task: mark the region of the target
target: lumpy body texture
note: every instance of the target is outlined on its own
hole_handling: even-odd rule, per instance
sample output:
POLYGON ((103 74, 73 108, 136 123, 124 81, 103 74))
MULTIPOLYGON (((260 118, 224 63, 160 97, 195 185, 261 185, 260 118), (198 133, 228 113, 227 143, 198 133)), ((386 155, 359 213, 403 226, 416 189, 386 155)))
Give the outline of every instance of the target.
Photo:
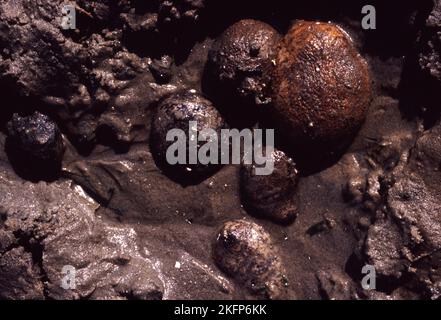
POLYGON ((293 26, 281 42, 280 49, 276 58, 276 66, 273 79, 274 103, 274 111, 279 132, 289 138, 291 145, 306 147, 320 146, 326 149, 338 149, 342 144, 346 144, 348 140, 357 130, 363 122, 371 97, 371 81, 368 66, 357 50, 349 36, 339 26, 329 23, 300 21, 293 26))
MULTIPOLYGON (((205 175, 213 171, 216 167, 211 164, 202 164, 196 158, 196 163, 192 163, 189 153, 190 145, 190 140, 195 140, 197 153, 201 146, 205 145, 206 141, 197 141, 196 133, 211 129, 219 135, 221 130, 225 125, 223 118, 211 102, 193 91, 183 91, 171 95, 160 103, 153 121, 152 129, 153 143, 152 147, 158 160, 162 164, 175 175, 194 176, 205 175), (185 163, 170 164, 167 158, 167 149, 180 140, 171 141, 167 141, 167 134, 172 130, 181 130, 185 135, 184 139, 180 141, 186 141, 185 150, 185 163)), ((219 156, 221 151, 218 151, 219 156)))
POLYGON ((272 241, 269 234, 262 227, 255 223, 244 220, 236 220, 225 223, 218 235, 213 250, 214 259, 218 266, 225 272, 236 279, 240 283, 248 288, 252 294, 258 297, 268 299, 282 299, 286 294, 287 280, 282 262, 272 241))
POLYGON ((228 28, 216 41, 210 53, 210 61, 213 67, 215 76, 222 86, 230 90, 232 95, 235 95, 249 102, 257 104, 265 104, 270 101, 268 85, 269 83, 269 73, 273 66, 272 60, 273 60, 277 51, 277 47, 281 37, 275 29, 266 23, 250 19, 246 19, 238 22, 228 28))
POLYGON ((241 171, 241 183, 242 199, 248 210, 251 214, 279 223, 285 223, 292 222, 298 213, 294 201, 294 194, 296 189, 298 178, 298 172, 292 159, 288 157, 281 151, 276 150, 271 153, 271 158, 274 163, 274 172, 270 175, 257 175, 255 165, 243 165, 241 171))

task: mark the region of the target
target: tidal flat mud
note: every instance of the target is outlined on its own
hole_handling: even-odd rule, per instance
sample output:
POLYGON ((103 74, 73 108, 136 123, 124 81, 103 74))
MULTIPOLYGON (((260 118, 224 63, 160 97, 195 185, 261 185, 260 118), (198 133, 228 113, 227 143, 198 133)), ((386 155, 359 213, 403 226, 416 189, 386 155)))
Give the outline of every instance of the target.
POLYGON ((377 11, 377 30, 365 30, 361 27, 363 0, 326 0, 256 2, 247 0, 230 6, 221 1, 196 0, 114 1, 76 1, 77 25, 75 31, 60 28, 63 0, 0 1, 0 246, 0 299, 441 299, 441 132, 439 98, 441 86, 441 0, 408 1, 370 1, 377 11), (275 170, 271 176, 254 176, 253 165, 197 166, 172 170, 162 163, 167 148, 166 131, 175 126, 185 131, 188 120, 197 120, 203 128, 275 128, 275 170), (376 290, 362 288, 363 266, 376 268, 376 290))

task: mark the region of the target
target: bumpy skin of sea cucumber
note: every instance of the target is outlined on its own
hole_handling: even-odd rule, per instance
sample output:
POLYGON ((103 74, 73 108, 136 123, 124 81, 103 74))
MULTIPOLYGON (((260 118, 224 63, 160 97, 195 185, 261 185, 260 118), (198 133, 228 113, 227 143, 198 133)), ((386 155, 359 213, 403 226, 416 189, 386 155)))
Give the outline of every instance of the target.
MULTIPOLYGON (((211 164, 204 165, 199 162, 196 164, 190 164, 188 160, 188 140, 190 120, 197 122, 197 129, 198 133, 205 129, 213 129, 220 138, 221 129, 225 128, 225 122, 221 115, 209 100, 194 92, 190 91, 181 91, 170 96, 162 101, 159 105, 152 124, 152 147, 156 157, 161 163, 176 174, 179 175, 191 176, 209 174, 218 166, 211 164), (179 164, 171 166, 167 164, 166 154, 168 149, 174 142, 166 139, 168 132, 173 129, 178 129, 183 130, 187 137, 187 164, 179 164)), ((198 142, 197 151, 206 142, 198 142)), ((221 154, 219 148, 218 155, 221 154)))
POLYGON ((238 22, 228 28, 215 42, 209 55, 209 63, 212 68, 212 72, 217 80, 220 87, 244 101, 258 105, 270 103, 269 78, 274 65, 273 60, 277 52, 277 47, 281 37, 275 29, 266 23, 250 19, 246 19, 238 22))
POLYGON ((322 152, 339 150, 345 147, 358 130, 365 119, 366 113, 371 100, 371 78, 367 62, 359 53, 353 42, 347 33, 337 25, 330 23, 299 21, 291 28, 282 41, 275 61, 276 65, 272 79, 273 99, 274 105, 272 109, 276 120, 277 131, 286 137, 295 150, 318 149, 322 152))
POLYGON ((259 224, 244 220, 237 220, 226 222, 219 232, 213 247, 213 256, 216 263, 224 272, 234 277, 236 281, 245 286, 255 296, 266 299, 280 299, 285 297, 287 288, 288 281, 285 275, 285 270, 276 248, 273 244, 269 234, 259 224))
POLYGON ((244 164, 241 169, 241 189, 242 201, 249 213, 260 218, 267 219, 277 223, 284 224, 293 222, 297 215, 297 209, 295 203, 294 196, 298 180, 298 172, 292 159, 288 157, 281 151, 277 150, 272 152, 271 157, 274 164, 274 169, 271 175, 256 175, 256 166, 244 164))

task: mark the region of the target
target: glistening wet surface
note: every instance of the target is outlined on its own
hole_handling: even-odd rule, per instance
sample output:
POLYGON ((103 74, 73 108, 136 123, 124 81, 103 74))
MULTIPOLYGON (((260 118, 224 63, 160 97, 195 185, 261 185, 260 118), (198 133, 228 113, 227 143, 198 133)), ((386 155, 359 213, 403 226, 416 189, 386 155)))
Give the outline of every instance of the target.
POLYGON ((377 12, 377 30, 364 30, 361 26, 363 1, 297 1, 295 6, 287 1, 243 1, 240 5, 214 1, 77 1, 77 30, 60 29, 61 0, 0 1, 0 197, 0 298, 9 299, 439 299, 441 294, 440 253, 441 244, 440 189, 441 148, 438 99, 441 76, 439 33, 441 26, 439 1, 371 1, 377 12), (272 176, 255 176, 253 166, 230 165, 171 168, 164 162, 165 132, 175 125, 182 129, 189 120, 197 120, 201 128, 275 129, 275 170, 272 176), (376 290, 364 290, 361 285, 364 265, 374 266, 377 275, 376 290), (66 265, 75 269, 75 288, 64 282, 66 265))

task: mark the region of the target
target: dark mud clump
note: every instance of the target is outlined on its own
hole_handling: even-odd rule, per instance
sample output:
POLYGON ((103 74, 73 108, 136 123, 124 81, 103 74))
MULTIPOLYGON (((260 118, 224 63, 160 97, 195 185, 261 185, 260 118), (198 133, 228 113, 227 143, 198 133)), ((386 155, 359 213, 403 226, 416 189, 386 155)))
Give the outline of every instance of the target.
POLYGON ((273 244, 269 234, 260 226, 252 222, 240 220, 225 223, 218 235, 213 248, 213 253, 214 259, 218 266, 228 274, 247 287, 253 295, 261 298, 272 299, 280 299, 286 297, 286 287, 288 283, 282 263, 276 248, 273 244))
POLYGON ((433 1, 434 6, 426 20, 424 26, 420 32, 419 37, 420 46, 418 52, 418 59, 419 65, 423 71, 425 73, 439 83, 441 80, 441 37, 439 33, 441 26, 441 3, 438 1, 433 1))
POLYGON ((274 170, 272 174, 267 176, 263 175, 257 175, 255 171, 255 165, 243 165, 241 171, 241 187, 243 202, 249 213, 258 217, 263 218, 279 223, 285 224, 293 221, 297 214, 297 210, 294 197, 298 180, 298 172, 292 159, 288 157, 281 151, 276 150, 271 155, 272 161, 274 161, 274 170))
POLYGON ((137 232, 132 228, 105 222, 94 213, 100 206, 83 192, 82 188, 68 181, 51 183, 34 184, 17 179, 1 170, 0 175, 0 208, 2 215, 0 238, 0 297, 4 299, 142 299, 161 299, 164 292, 163 285, 151 262, 144 256, 137 243, 137 232), (64 275, 63 266, 70 266, 76 269, 75 286, 72 290, 67 290, 61 286, 64 275), (8 208, 6 214, 3 208, 8 208))
POLYGON ((31 177, 37 180, 52 177, 56 177, 60 170, 62 158, 64 153, 64 145, 62 136, 56 123, 51 120, 48 116, 36 112, 32 115, 27 117, 21 117, 15 113, 7 127, 9 135, 7 148, 12 162, 16 165, 16 169, 27 177, 31 177))

